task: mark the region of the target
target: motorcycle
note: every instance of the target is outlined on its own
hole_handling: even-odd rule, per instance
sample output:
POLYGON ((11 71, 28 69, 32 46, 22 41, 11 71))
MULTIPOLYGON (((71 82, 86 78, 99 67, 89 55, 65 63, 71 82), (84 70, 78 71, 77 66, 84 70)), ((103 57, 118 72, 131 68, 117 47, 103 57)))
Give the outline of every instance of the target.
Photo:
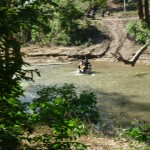
POLYGON ((91 68, 92 70, 91 64, 88 64, 88 67, 86 69, 84 65, 79 68, 79 73, 86 74, 90 74, 91 72, 91 68))

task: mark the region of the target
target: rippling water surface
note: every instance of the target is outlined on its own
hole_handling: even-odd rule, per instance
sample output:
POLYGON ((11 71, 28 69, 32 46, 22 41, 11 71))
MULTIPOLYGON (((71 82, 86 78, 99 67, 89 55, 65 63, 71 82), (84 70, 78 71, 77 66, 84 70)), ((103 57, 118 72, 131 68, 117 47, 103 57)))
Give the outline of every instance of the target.
POLYGON ((40 88, 40 85, 61 85, 65 83, 74 83, 78 90, 90 90, 96 93, 98 98, 98 106, 100 111, 103 116, 107 115, 107 117, 110 116, 118 117, 120 121, 131 121, 135 119, 146 121, 150 121, 150 66, 137 65, 134 67, 127 65, 116 63, 92 62, 92 75, 85 75, 79 74, 77 70, 77 66, 79 62, 74 62, 76 63, 61 65, 37 66, 32 66, 32 68, 37 68, 41 73, 41 77, 36 76, 34 77, 35 81, 34 83, 30 82, 23 82, 24 87, 26 90, 26 97, 21 99, 29 101, 35 96, 35 90, 40 88))

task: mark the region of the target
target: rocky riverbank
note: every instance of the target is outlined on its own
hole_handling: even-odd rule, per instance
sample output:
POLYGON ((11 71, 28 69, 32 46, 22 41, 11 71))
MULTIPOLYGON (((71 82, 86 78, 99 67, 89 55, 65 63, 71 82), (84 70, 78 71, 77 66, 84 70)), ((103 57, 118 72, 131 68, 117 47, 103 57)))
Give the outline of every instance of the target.
MULTIPOLYGON (((93 37, 98 41, 94 44, 89 46, 85 45, 79 46, 66 47, 62 46, 49 46, 29 45, 27 46, 22 48, 22 52, 26 54, 24 58, 25 61, 30 63, 33 64, 37 63, 41 64, 58 63, 62 63, 76 61, 76 60, 84 58, 85 54, 90 59, 97 61, 116 62, 117 62, 117 59, 111 54, 113 53, 114 55, 117 51, 118 52, 122 55, 124 59, 129 60, 133 57, 137 50, 141 48, 142 46, 143 45, 139 45, 128 39, 126 29, 126 24, 131 20, 135 20, 138 18, 134 17, 123 17, 118 14, 115 13, 105 17, 105 18, 100 17, 97 15, 95 20, 90 20, 92 21, 92 25, 96 27, 97 29, 101 31, 106 35, 104 39, 101 38, 103 37, 93 37)), ((139 64, 143 64, 150 65, 150 48, 148 47, 142 55, 141 55, 136 63, 139 64)))

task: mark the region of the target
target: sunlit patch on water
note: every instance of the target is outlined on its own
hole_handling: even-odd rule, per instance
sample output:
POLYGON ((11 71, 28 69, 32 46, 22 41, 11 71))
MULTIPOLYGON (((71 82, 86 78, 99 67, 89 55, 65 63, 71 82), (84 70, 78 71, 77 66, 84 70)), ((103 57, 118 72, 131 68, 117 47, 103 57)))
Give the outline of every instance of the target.
POLYGON ((91 74, 91 76, 95 76, 95 74, 91 74))

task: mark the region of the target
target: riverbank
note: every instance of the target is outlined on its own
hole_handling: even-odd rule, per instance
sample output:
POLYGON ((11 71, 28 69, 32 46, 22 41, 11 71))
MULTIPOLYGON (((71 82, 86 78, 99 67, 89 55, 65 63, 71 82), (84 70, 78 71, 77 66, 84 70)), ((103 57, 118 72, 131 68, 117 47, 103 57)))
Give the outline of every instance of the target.
MULTIPOLYGON (((37 64, 37 63, 41 64, 58 63, 63 63, 70 62, 83 59, 85 55, 90 59, 97 61, 114 62, 118 62, 118 61, 114 56, 115 53, 118 52, 121 54, 124 59, 128 60, 132 59, 132 58, 135 54, 143 45, 139 45, 130 40, 127 35, 126 28, 127 23, 132 20, 138 20, 137 15, 131 16, 126 16, 120 13, 113 13, 109 16, 107 16, 103 18, 98 15, 97 15, 95 20, 90 20, 92 25, 96 27, 102 34, 103 35, 99 36, 93 38, 97 41, 96 43, 89 46, 88 44, 83 45, 79 46, 57 46, 51 45, 47 46, 43 46, 35 44, 31 44, 26 46, 21 49, 22 52, 26 54, 24 58, 25 61, 32 64, 37 64)), ((139 64, 150 65, 150 47, 148 47, 140 56, 136 63, 137 64, 139 64)))

